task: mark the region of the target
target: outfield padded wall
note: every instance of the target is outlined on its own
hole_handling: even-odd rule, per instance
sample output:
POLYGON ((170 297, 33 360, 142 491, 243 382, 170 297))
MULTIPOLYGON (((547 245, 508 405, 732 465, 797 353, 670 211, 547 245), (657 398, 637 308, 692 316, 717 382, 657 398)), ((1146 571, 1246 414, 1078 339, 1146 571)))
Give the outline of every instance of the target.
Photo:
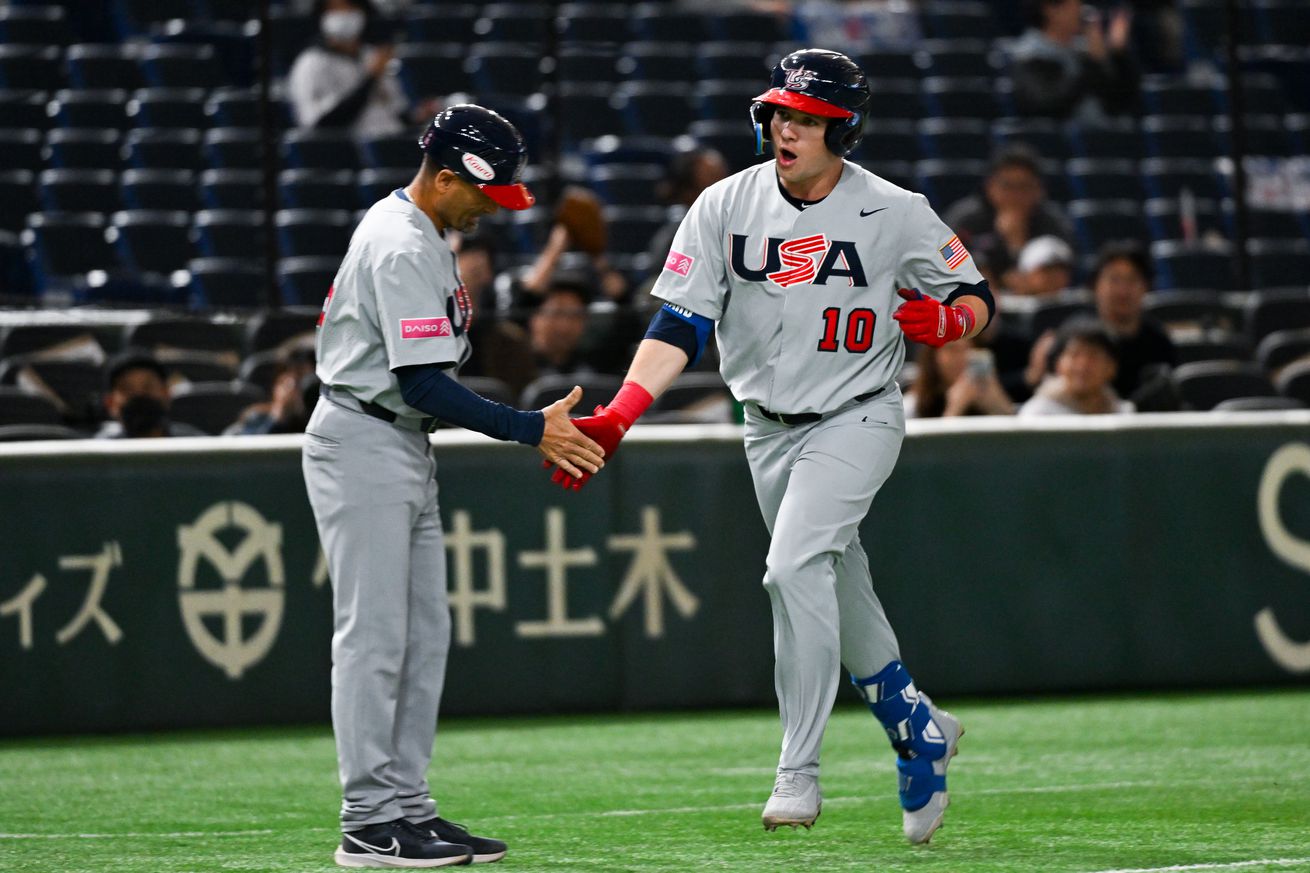
MULTIPOLYGON (((861 530, 876 584, 920 687, 944 694, 1231 686, 1310 682, 1310 413, 1208 414, 1026 421, 1013 419, 913 422, 899 464, 861 530)), ((331 595, 300 473, 299 436, 127 442, 74 442, 0 446, 0 734, 322 721, 329 718, 331 595)), ((458 432, 435 435, 455 637, 443 708, 446 713, 489 714, 772 704, 771 610, 760 582, 768 542, 735 426, 638 428, 611 464, 579 494, 549 487, 533 452, 458 432)))

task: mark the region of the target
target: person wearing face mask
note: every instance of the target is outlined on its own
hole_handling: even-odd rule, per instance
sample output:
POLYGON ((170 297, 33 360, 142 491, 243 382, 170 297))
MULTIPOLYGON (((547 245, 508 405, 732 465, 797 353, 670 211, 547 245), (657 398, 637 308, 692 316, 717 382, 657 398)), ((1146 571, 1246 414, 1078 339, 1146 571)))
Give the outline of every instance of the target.
POLYGON ((136 438, 178 436, 205 436, 204 432, 190 425, 171 421, 169 417, 169 408, 171 397, 165 368, 152 356, 145 352, 129 350, 110 363, 107 376, 108 389, 103 403, 110 418, 96 434, 96 438, 136 438))
MULTIPOLYGON (((320 23, 321 41, 303 51, 292 66, 288 79, 288 91, 299 127, 317 129, 344 129, 361 138, 400 134, 406 129, 406 100, 394 76, 387 74, 394 50, 388 45, 364 45, 365 29, 375 13, 367 0, 319 0, 316 6, 320 23)), ((420 109, 422 115, 429 115, 435 107, 426 102, 420 109)))

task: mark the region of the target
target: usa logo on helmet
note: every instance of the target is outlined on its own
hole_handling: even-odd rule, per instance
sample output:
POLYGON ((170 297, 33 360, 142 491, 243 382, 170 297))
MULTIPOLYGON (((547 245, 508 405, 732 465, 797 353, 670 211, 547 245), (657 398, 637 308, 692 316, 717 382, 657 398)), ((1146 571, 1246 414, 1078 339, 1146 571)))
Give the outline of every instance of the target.
POLYGON ((785 86, 787 89, 800 91, 806 90, 810 82, 816 77, 816 73, 803 67, 799 67, 789 71, 786 77, 785 86))

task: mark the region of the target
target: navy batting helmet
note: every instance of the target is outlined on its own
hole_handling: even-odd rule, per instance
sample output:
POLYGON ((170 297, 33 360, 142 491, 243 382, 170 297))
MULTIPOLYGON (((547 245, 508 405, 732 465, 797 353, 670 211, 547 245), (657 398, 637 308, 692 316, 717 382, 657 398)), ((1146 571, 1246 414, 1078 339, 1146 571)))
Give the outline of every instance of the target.
POLYGON ((757 153, 763 154, 763 142, 769 138, 769 126, 775 106, 785 106, 806 113, 831 119, 825 133, 825 141, 830 151, 839 156, 848 155, 861 141, 867 111, 871 98, 865 75, 856 63, 841 53, 820 49, 806 49, 793 52, 782 59, 772 72, 770 89, 755 98, 749 112, 755 127, 757 153))
POLYGON ((457 104, 446 108, 436 116, 419 139, 419 144, 427 155, 440 166, 450 170, 480 189, 499 205, 516 210, 527 209, 535 203, 535 198, 520 180, 527 158, 526 147, 518 130, 505 118, 493 111, 474 104, 457 104))

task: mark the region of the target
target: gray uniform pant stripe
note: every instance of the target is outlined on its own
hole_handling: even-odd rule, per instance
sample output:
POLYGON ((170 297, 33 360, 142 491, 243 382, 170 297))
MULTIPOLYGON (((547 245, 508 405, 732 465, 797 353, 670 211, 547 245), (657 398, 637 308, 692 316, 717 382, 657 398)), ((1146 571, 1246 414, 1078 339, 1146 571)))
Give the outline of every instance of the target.
POLYGON ((318 403, 305 439, 302 468, 333 586, 334 619, 331 709, 343 790, 342 825, 346 831, 402 817, 417 821, 437 814, 426 777, 432 753, 450 638, 443 541, 433 461, 426 434, 404 431, 326 400, 318 403))
POLYGON ((860 676, 872 675, 899 656, 897 639, 873 590, 868 559, 859 542, 858 529, 875 495, 896 464, 905 427, 900 393, 893 391, 809 425, 794 428, 772 422, 753 412, 747 417, 746 450, 758 501, 771 536, 764 581, 773 609, 776 687, 784 731, 779 769, 817 773, 823 731, 839 685, 839 665, 860 676))

